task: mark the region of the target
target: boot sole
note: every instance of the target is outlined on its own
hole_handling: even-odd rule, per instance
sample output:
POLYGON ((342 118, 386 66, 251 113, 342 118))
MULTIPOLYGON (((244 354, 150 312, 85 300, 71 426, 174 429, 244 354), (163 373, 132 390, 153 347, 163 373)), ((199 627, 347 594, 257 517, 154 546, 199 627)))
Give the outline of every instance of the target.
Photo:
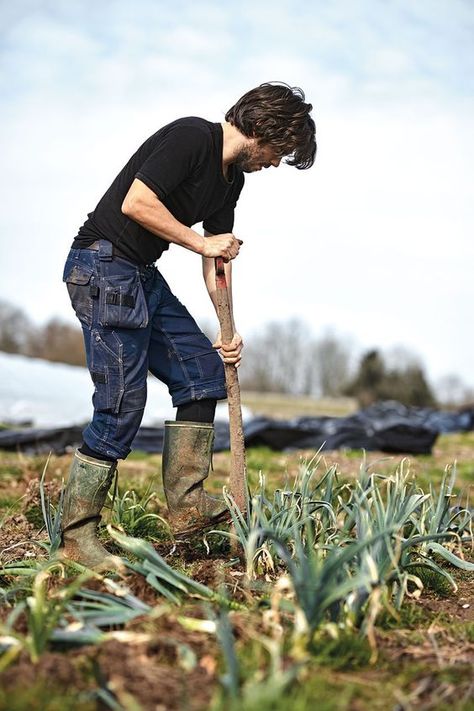
POLYGON ((92 570, 96 572, 100 572, 108 570, 115 571, 122 569, 124 565, 122 559, 118 556, 110 554, 101 561, 99 561, 93 564, 88 564, 78 556, 73 554, 69 555, 67 553, 64 549, 60 549, 57 553, 57 559, 62 562, 67 563, 71 563, 81 567, 82 568, 92 570))
POLYGON ((172 534, 176 541, 180 541, 184 538, 187 538, 202 533, 202 532, 212 528, 216 525, 224 523, 232 523, 232 518, 229 511, 226 511, 211 520, 207 519, 203 519, 202 521, 198 521, 194 524, 186 528, 180 529, 174 529, 171 527, 172 534))

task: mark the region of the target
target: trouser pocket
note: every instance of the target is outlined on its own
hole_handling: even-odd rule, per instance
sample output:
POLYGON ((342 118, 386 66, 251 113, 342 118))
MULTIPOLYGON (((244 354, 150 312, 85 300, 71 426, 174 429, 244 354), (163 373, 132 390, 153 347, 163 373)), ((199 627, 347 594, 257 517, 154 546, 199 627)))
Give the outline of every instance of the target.
POLYGON ((198 332, 191 336, 174 336, 171 338, 175 354, 188 381, 192 383, 205 380, 215 380, 222 376, 222 362, 220 357, 208 339, 203 333, 198 332))
POLYGON ((93 396, 94 409, 98 411, 119 413, 122 399, 125 388, 124 377, 123 352, 123 344, 115 332, 102 333, 94 329, 91 334, 90 359, 90 369, 95 388, 93 396))
POLYGON ((91 376, 95 387, 93 397, 94 409, 98 412, 108 412, 122 415, 137 411, 143 411, 146 400, 146 367, 138 366, 138 370, 142 373, 142 377, 136 377, 132 383, 127 377, 131 370, 136 370, 137 364, 130 362, 130 352, 129 345, 114 331, 107 330, 102 332, 98 329, 93 329, 91 333, 90 350, 90 366, 91 376))
POLYGON ((139 273, 135 270, 131 273, 118 274, 101 276, 99 287, 99 324, 104 327, 135 328, 145 328, 148 324, 148 310, 145 296, 139 273))
POLYGON ((63 275, 63 280, 66 284, 72 305, 79 320, 84 324, 89 327, 91 326, 93 317, 93 302, 91 292, 91 280, 93 272, 82 265, 68 259, 66 263, 63 275))

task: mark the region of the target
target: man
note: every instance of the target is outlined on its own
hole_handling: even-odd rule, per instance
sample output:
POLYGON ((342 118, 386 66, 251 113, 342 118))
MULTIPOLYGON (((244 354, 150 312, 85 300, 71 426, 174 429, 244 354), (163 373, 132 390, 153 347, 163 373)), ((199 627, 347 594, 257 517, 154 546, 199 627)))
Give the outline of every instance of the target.
POLYGON ((169 123, 143 143, 115 179, 74 240, 63 274, 74 309, 83 329, 88 367, 95 386, 93 419, 83 432, 83 443, 74 456, 65 494, 62 520, 64 555, 91 567, 107 563, 107 551, 96 538, 96 527, 119 459, 125 459, 141 421, 146 399, 146 381, 148 370, 167 385, 177 411, 176 422, 166 422, 163 456, 163 484, 172 523, 176 530, 217 521, 226 510, 223 500, 209 496, 202 487, 210 469, 216 401, 226 397, 223 362, 239 366, 243 342, 237 331, 230 345, 222 345, 220 335, 212 346, 153 264, 173 242, 202 256, 204 281, 215 307, 215 257, 224 257, 229 290, 231 283, 231 261, 237 257, 242 242, 233 235, 234 210, 244 183, 244 173, 279 165, 282 159, 300 169, 311 168, 316 154, 315 125, 302 90, 279 83, 266 83, 246 93, 226 114, 224 123, 213 123, 193 116, 169 123), (192 229, 192 225, 203 221, 204 237, 192 229))

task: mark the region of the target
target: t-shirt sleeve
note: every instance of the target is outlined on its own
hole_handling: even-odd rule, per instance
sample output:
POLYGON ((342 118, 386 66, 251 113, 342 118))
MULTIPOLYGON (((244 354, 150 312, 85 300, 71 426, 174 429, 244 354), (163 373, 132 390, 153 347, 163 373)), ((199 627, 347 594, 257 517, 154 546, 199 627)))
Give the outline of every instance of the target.
POLYGON ((203 221, 203 229, 214 235, 233 232, 234 218, 235 202, 234 204, 225 205, 203 221))
POLYGON ((204 158, 206 149, 206 134, 197 127, 189 126, 174 126, 160 136, 152 152, 143 163, 135 176, 144 183, 162 200, 193 172, 204 158))
POLYGON ((237 202, 244 183, 243 175, 241 175, 238 181, 236 188, 229 200, 218 210, 206 218, 203 222, 203 229, 214 235, 232 232, 234 224, 234 215, 237 202))

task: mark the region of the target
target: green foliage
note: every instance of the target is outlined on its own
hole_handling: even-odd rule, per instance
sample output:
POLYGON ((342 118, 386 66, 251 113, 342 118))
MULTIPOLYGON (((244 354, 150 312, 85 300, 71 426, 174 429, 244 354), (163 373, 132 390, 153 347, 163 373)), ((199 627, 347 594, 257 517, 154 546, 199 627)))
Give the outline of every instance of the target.
POLYGON ((18 497, 6 494, 8 495, 0 496, 0 511, 3 517, 5 514, 9 515, 17 507, 21 500, 18 497))
POLYGON ((333 505, 336 496, 342 493, 343 487, 338 484, 335 467, 330 468, 319 480, 315 481, 315 476, 320 459, 314 464, 302 464, 291 488, 286 490, 276 489, 272 495, 268 495, 265 478, 261 473, 257 490, 249 499, 249 508, 246 517, 237 507, 231 495, 224 491, 224 496, 232 516, 233 528, 232 532, 218 530, 209 532, 207 536, 218 535, 229 538, 239 544, 245 556, 249 578, 270 571, 274 572, 281 558, 280 553, 281 548, 275 542, 293 549, 297 541, 305 536, 304 530, 307 523, 311 522, 312 536, 316 541, 329 543, 336 534, 336 516, 333 505))
POLYGON ((10 460, 5 463, 1 462, 0 467, 0 479, 7 479, 11 478, 16 479, 20 478, 23 474, 23 468, 18 464, 12 464, 10 460))
POLYGON ((135 562, 124 560, 125 566, 134 571, 144 576, 147 582, 169 601, 175 604, 180 604, 182 595, 186 595, 217 603, 224 606, 230 605, 238 609, 243 607, 228 600, 208 587, 169 566, 153 547, 150 543, 138 538, 132 538, 115 528, 108 526, 109 533, 119 546, 135 558, 135 562))
POLYGON ((377 614, 380 597, 371 593, 378 588, 381 593, 388 588, 399 610, 408 591, 420 590, 426 585, 446 596, 456 588, 452 575, 429 556, 429 550, 435 550, 459 567, 470 570, 473 565, 460 559, 437 541, 454 536, 452 529, 456 522, 466 531, 470 517, 468 510, 451 514, 444 502, 449 501, 454 483, 454 471, 448 486, 443 478, 440 495, 422 493, 410 479, 409 472, 403 464, 389 477, 370 472, 362 465, 359 478, 350 488, 339 484, 334 470, 330 469, 317 483, 313 482, 314 470, 306 465, 296 479, 292 490, 283 492, 277 490, 270 500, 265 489, 265 479, 261 477, 259 489, 250 499, 248 518, 238 509, 230 496, 226 496, 233 522, 233 532, 220 531, 220 535, 236 540, 245 555, 248 579, 264 574, 279 575, 282 568, 288 575, 288 587, 294 592, 300 625, 299 634, 307 634, 310 641, 319 626, 326 622, 346 625, 348 621, 369 631, 377 614))
MULTIPOLYGON (((457 498, 453 493, 456 476, 456 464, 446 469, 438 492, 430 484, 430 494, 426 497, 416 515, 411 517, 412 527, 412 535, 423 539, 420 551, 427 557, 433 553, 447 561, 452 565, 467 571, 474 571, 474 564, 465 560, 454 552, 454 550, 462 554, 461 541, 472 541, 472 512, 467 508, 460 506, 451 506, 452 500, 457 498), (445 543, 439 544, 443 538, 445 543)), ((434 561, 430 562, 434 565, 434 561)))
MULTIPOLYGON (((152 608, 135 596, 124 586, 117 583, 111 579, 105 578, 102 583, 109 589, 108 594, 84 588, 80 588, 68 606, 68 611, 87 626, 91 627, 107 627, 125 624, 138 616, 151 613, 152 608)), ((54 641, 68 641, 64 634, 58 633, 53 636, 54 641)))
POLYGON ((0 687, 0 711, 97 711, 97 702, 92 694, 78 692, 71 688, 71 685, 59 686, 49 675, 40 678, 31 685, 22 684, 5 690, 0 687))
POLYGON ((49 540, 49 545, 44 546, 48 551, 50 558, 54 557, 62 542, 61 523, 64 497, 65 491, 63 486, 60 493, 60 498, 56 510, 52 505, 49 496, 46 494, 44 484, 47 468, 49 461, 49 456, 40 479, 40 496, 42 517, 45 525, 49 540))
POLYGON ((0 626, 4 636, 0 638, 0 644, 3 648, 3 653, 0 659, 0 671, 9 666, 22 650, 27 652, 32 662, 36 663, 46 648, 55 629, 66 612, 69 603, 84 582, 89 577, 88 573, 79 576, 67 586, 52 594, 48 594, 47 584, 52 572, 52 566, 39 571, 35 576, 32 585, 31 595, 24 600, 18 603, 8 617, 5 625, 0 626), (15 632, 15 622, 22 613, 26 614, 27 628, 27 634, 15 632))
POLYGON ((0 499, 0 528, 2 528, 6 520, 18 509, 20 501, 17 497, 6 496, 0 499))
POLYGON ((395 400, 409 406, 431 407, 437 404, 421 366, 415 360, 397 368, 388 368, 382 355, 376 350, 371 350, 364 354, 361 360, 358 371, 352 382, 345 388, 345 394, 356 397, 360 405, 365 406, 377 401, 386 400, 395 400))
POLYGON ((420 605, 412 600, 406 600, 399 611, 392 607, 386 607, 381 611, 377 620, 377 627, 384 630, 405 629, 415 629, 424 628, 432 622, 432 615, 420 605))
POLYGON ((156 494, 151 491, 153 485, 151 481, 146 490, 140 497, 135 490, 127 490, 114 496, 109 492, 108 496, 112 506, 112 520, 113 524, 121 528, 129 535, 149 539, 163 538, 163 530, 169 532, 169 526, 166 520, 157 514, 146 510, 154 503, 156 494), (158 528, 158 523, 161 524, 162 528, 158 528))
POLYGON ((422 583, 424 588, 430 589, 443 597, 448 597, 452 594, 454 581, 450 580, 444 572, 437 567, 436 568, 431 564, 419 562, 405 564, 404 571, 418 578, 422 583))
MULTIPOLYGON (((258 643, 259 650, 263 648, 268 656, 268 664, 265 675, 260 672, 260 666, 254 658, 246 659, 247 672, 245 676, 239 661, 231 622, 226 609, 222 609, 216 621, 216 635, 224 657, 225 672, 220 679, 225 692, 224 698, 231 709, 252 708, 272 708, 278 701, 284 691, 296 677, 299 668, 297 664, 284 668, 282 646, 280 641, 258 634, 253 635, 254 640, 258 643)), ((221 708, 222 698, 213 709, 221 708)))
POLYGON ((312 658, 317 664, 339 670, 349 670, 356 669, 367 666, 371 660, 372 651, 366 637, 362 635, 346 629, 347 630, 339 630, 337 634, 331 634, 323 630, 320 634, 314 635, 309 646, 309 650, 312 658))

